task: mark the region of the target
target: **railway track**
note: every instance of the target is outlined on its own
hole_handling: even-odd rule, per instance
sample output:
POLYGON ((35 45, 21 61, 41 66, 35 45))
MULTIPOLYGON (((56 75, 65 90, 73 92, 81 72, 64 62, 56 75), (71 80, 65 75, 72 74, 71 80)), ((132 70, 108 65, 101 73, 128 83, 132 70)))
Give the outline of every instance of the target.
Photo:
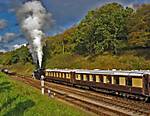
MULTIPOLYGON (((94 92, 87 90, 83 90, 66 86, 62 85, 55 84, 53 83, 45 82, 45 91, 46 93, 49 88, 53 93, 55 93, 57 98, 67 101, 78 106, 82 107, 82 108, 94 113, 97 115, 114 116, 150 116, 150 104, 146 104, 141 102, 123 99, 121 98, 103 94, 94 92)), ((30 85, 39 89, 41 89, 40 85, 40 81, 31 79, 32 78, 26 78, 22 76, 19 76, 19 77, 15 77, 14 79, 18 80, 30 85)))
MULTIPOLYGON (((61 86, 61 89, 66 92, 70 94, 81 96, 84 98, 88 98, 91 102, 92 100, 95 101, 97 103, 101 104, 105 104, 105 108, 107 105, 108 107, 111 106, 111 109, 118 110, 119 113, 121 110, 122 114, 124 111, 125 115, 126 113, 130 115, 134 115, 136 116, 142 114, 149 114, 150 112, 150 107, 136 104, 131 104, 129 101, 129 103, 124 101, 120 99, 114 99, 114 97, 110 96, 106 96, 89 91, 85 90, 84 91, 82 90, 71 88, 71 89, 67 87, 61 86)), ((52 82, 50 86, 51 88, 56 88, 57 85, 55 85, 52 87, 52 82)), ((57 87, 60 88, 60 86, 57 87)), ((47 86, 49 87, 48 84, 47 86)))

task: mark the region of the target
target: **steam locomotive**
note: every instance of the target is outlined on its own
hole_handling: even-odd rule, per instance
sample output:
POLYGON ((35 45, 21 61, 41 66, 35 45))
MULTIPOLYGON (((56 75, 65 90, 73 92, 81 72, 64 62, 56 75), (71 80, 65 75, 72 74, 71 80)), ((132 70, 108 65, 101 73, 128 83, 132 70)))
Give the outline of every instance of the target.
POLYGON ((33 72, 33 77, 34 77, 39 80, 40 80, 42 75, 45 77, 45 70, 42 68, 40 68, 36 70, 33 72))
POLYGON ((66 84, 70 85, 75 86, 85 87, 91 89, 96 90, 107 93, 129 98, 141 100, 145 100, 146 102, 150 102, 150 71, 145 70, 141 71, 127 71, 107 70, 89 70, 77 69, 73 70, 63 69, 49 69, 43 70, 45 69, 39 69, 39 70, 35 72, 35 77, 38 79, 40 79, 42 74, 43 75, 44 75, 46 81, 57 82, 57 83, 66 84))

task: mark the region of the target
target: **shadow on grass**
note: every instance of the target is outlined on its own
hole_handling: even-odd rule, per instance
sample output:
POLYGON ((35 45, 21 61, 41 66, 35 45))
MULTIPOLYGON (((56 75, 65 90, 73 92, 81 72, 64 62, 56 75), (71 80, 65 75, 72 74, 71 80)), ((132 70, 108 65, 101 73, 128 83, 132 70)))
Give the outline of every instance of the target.
POLYGON ((21 102, 17 104, 16 105, 16 106, 5 114, 3 115, 6 116, 23 116, 25 111, 34 106, 35 104, 36 103, 31 100, 27 100, 22 102, 21 102))
POLYGON ((0 84, 0 93, 3 92, 11 90, 11 86, 12 87, 10 83, 11 82, 3 82, 1 83, 0 84))
POLYGON ((16 99, 20 96, 18 95, 15 97, 7 99, 7 103, 6 101, 5 103, 1 105, 0 110, 1 111, 9 106, 15 101, 16 101, 16 99))

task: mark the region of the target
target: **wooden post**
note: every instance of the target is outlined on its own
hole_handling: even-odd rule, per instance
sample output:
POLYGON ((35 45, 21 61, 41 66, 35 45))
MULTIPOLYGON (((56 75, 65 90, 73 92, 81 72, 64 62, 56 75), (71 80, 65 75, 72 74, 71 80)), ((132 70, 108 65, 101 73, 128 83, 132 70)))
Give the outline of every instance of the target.
POLYGON ((41 91, 44 96, 44 76, 42 74, 41 79, 41 91))
POLYGON ((51 92, 48 88, 48 95, 50 98, 51 92))

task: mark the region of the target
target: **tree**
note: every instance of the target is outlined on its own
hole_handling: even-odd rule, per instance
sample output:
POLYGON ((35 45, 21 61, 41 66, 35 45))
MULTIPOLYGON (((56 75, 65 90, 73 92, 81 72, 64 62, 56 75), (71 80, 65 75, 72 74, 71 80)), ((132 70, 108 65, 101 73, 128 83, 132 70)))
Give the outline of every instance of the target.
POLYGON ((80 54, 93 54, 102 53, 105 51, 110 51, 114 53, 115 53, 120 49, 122 44, 126 43, 127 39, 127 33, 126 20, 129 15, 133 10, 132 10, 128 8, 125 9, 124 7, 119 4, 115 3, 111 3, 103 6, 101 8, 97 8, 96 10, 89 11, 87 16, 83 19, 76 30, 76 31, 73 38, 76 42, 75 51, 80 54))
POLYGON ((129 18, 127 22, 128 31, 129 35, 129 41, 128 39, 129 46, 134 48, 135 47, 149 47, 150 45, 150 4, 147 4, 140 6, 129 18))
POLYGON ((15 50, 17 51, 13 51, 11 54, 11 57, 10 64, 15 64, 19 62, 20 63, 24 64, 28 62, 32 62, 32 58, 30 53, 29 52, 28 48, 23 46, 24 47, 20 47, 22 48, 15 50))

